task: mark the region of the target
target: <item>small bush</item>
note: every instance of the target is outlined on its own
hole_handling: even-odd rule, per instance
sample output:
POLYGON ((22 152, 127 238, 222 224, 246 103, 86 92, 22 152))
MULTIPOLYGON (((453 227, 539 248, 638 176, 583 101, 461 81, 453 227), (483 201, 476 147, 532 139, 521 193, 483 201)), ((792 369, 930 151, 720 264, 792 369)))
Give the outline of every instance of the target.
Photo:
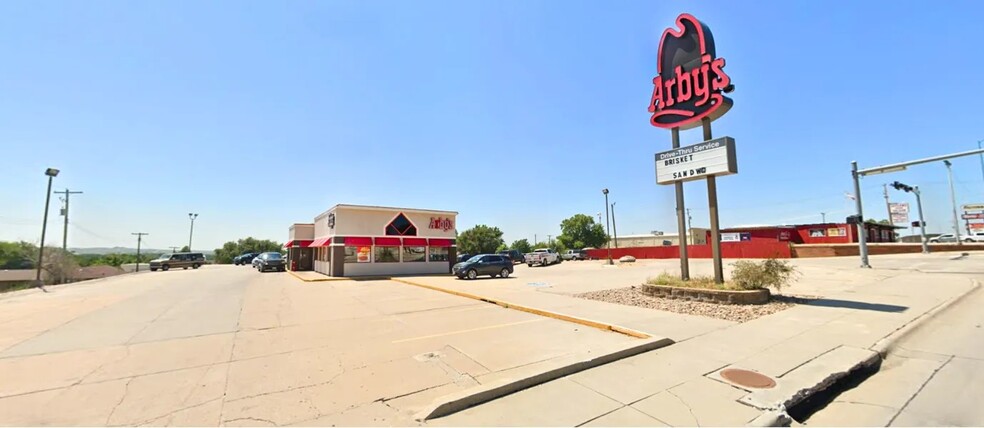
POLYGON ((734 268, 731 275, 731 281, 738 289, 751 290, 770 287, 775 288, 777 292, 781 292, 781 288, 789 285, 794 280, 797 273, 796 268, 786 261, 772 258, 759 262, 744 260, 738 261, 732 264, 734 268))

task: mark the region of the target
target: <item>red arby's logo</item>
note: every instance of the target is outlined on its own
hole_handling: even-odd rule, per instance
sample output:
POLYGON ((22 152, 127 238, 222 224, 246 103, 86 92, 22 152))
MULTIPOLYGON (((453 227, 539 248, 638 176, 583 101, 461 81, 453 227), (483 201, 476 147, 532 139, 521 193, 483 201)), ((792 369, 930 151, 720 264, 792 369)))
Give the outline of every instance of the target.
POLYGON ((690 14, 682 14, 676 20, 677 28, 668 28, 663 33, 658 52, 657 75, 653 80, 654 88, 648 110, 652 113, 651 124, 658 127, 688 129, 698 126, 703 118, 714 120, 725 114, 733 106, 733 101, 721 94, 731 92, 734 88, 730 78, 724 70, 725 59, 716 57, 713 37, 709 28, 690 14))
POLYGON ((451 230, 454 226, 453 221, 449 218, 436 217, 431 217, 429 225, 429 229, 434 229, 446 231, 451 230))

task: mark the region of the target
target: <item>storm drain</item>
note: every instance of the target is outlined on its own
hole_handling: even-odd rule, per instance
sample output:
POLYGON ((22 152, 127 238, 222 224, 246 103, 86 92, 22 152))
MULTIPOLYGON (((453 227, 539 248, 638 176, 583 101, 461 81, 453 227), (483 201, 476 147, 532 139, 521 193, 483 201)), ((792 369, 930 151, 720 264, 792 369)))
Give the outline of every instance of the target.
POLYGON ((736 385, 748 388, 761 389, 769 389, 776 386, 775 380, 763 374, 748 370, 742 369, 729 368, 723 370, 719 373, 722 378, 736 385))

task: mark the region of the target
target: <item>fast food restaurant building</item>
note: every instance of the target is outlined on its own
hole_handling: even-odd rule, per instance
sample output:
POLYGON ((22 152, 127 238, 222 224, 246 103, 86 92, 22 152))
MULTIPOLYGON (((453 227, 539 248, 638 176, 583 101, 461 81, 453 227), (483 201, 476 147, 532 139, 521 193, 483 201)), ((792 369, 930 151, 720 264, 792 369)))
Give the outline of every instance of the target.
POLYGON ((449 211, 339 204, 315 217, 313 223, 298 223, 289 227, 289 240, 284 246, 288 251, 288 265, 294 270, 312 270, 335 277, 412 274, 427 274, 448 273, 456 257, 455 236, 455 225, 457 212, 449 211))

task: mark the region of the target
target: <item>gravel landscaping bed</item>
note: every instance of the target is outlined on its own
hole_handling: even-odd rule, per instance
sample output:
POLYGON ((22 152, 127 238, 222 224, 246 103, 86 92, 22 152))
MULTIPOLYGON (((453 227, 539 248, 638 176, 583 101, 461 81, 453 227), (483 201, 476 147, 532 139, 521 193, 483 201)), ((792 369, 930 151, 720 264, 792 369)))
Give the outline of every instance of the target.
POLYGON ((774 313, 790 308, 804 299, 780 296, 773 296, 772 300, 768 303, 757 305, 732 305, 661 298, 645 295, 636 287, 628 287, 576 294, 575 297, 660 310, 677 313, 705 316, 738 322, 743 322, 774 313))

